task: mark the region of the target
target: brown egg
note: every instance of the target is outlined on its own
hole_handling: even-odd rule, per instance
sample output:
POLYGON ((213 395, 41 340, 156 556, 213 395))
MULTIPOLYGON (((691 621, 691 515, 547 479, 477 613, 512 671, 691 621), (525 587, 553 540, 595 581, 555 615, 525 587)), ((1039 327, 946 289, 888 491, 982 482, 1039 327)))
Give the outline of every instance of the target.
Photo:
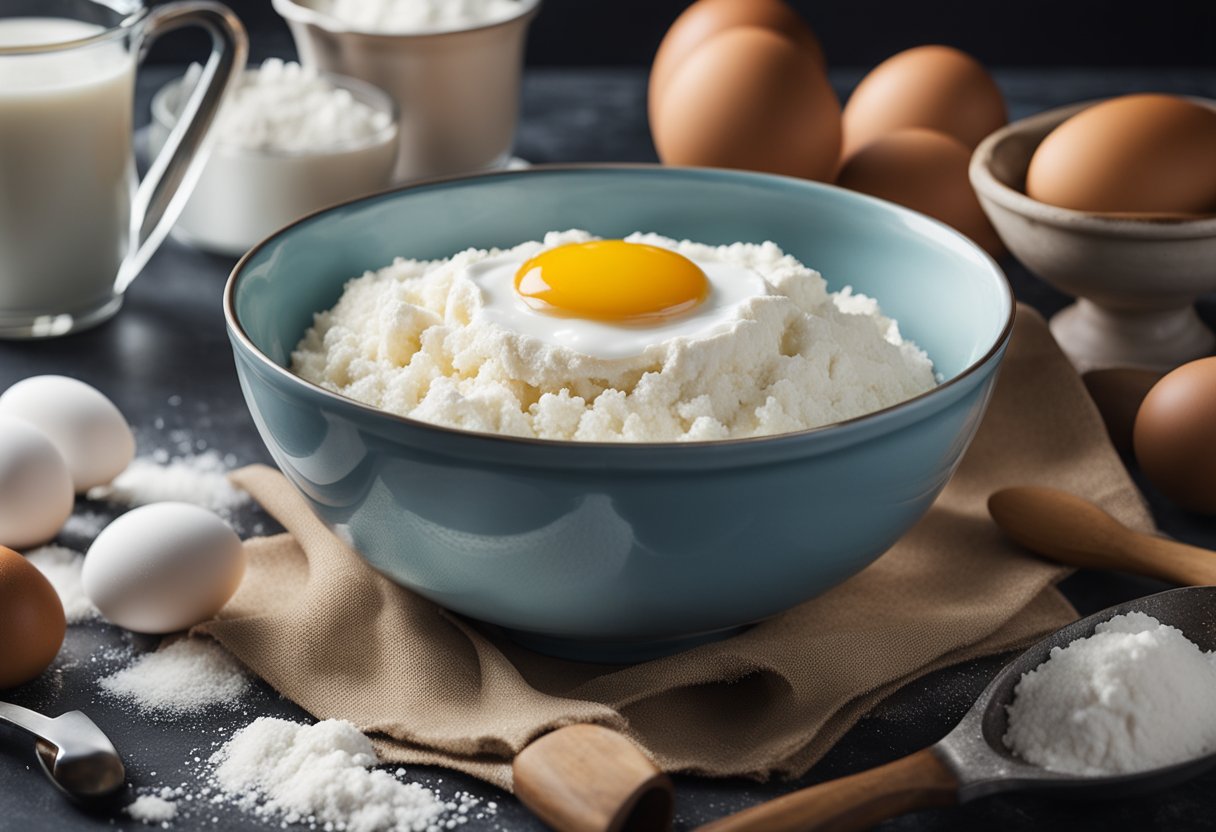
POLYGON ((888 200, 924 213, 953 227, 972 239, 994 256, 999 256, 1004 250, 999 238, 983 211, 968 178, 968 168, 971 152, 961 143, 948 135, 922 128, 904 128, 877 139, 859 150, 850 157, 838 175, 837 185, 888 200))
POLYGON ((971 150, 986 136, 1007 122, 1007 111, 1001 92, 987 71, 972 57, 952 47, 933 45, 909 49, 886 60, 865 76, 848 101, 844 111, 844 158, 878 138, 903 127, 925 127, 953 136, 971 150))
POLYGON ((1184 508, 1207 514, 1216 514, 1216 358, 1205 358, 1185 364, 1166 375, 1146 396, 1137 415, 1134 430, 1135 455, 1144 473, 1169 498, 1184 508))
POLYGON ((650 116, 653 121, 661 93, 677 66, 700 45, 713 36, 733 27, 748 25, 768 29, 782 34, 804 47, 822 63, 824 59, 821 47, 816 37, 799 15, 782 0, 699 0, 685 9, 668 30, 655 56, 650 76, 648 97, 650 116))
POLYGON ((0 689, 15 687, 39 676, 54 660, 63 642, 66 627, 64 610, 56 591, 40 571, 14 550, 0 546, 0 689))
POLYGON ((1076 210, 1136 214, 1184 214, 1216 211, 1216 110, 1174 96, 1145 94, 1114 98, 1083 110, 1056 127, 1041 143, 1031 159, 1026 182, 1027 194, 1038 201, 1076 210))
POLYGON ((669 79, 661 104, 651 122, 653 137, 660 157, 665 164, 735 168, 769 172, 827 181, 834 174, 840 147, 840 105, 818 60, 786 37, 767 29, 746 26, 731 28, 707 40, 681 63, 669 79))

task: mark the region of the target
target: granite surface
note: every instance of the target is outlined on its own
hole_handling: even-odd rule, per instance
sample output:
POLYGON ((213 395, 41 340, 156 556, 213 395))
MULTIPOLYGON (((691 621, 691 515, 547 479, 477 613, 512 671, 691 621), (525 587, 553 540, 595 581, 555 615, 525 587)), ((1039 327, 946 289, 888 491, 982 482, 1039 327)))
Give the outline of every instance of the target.
MULTIPOLYGON (((27 375, 60 372, 77 376, 109 392, 135 426, 142 452, 217 449, 242 464, 268 460, 240 397, 218 302, 233 260, 201 253, 170 240, 130 290, 125 308, 115 320, 93 331, 42 343, 0 342, 0 389, 27 375)), ((212 747, 258 715, 304 719, 306 715, 260 683, 249 695, 195 718, 152 719, 100 694, 96 680, 155 643, 98 623, 73 627, 54 670, 32 684, 6 693, 6 698, 53 714, 81 707, 111 734, 128 760, 131 786, 141 791, 186 783, 197 794, 198 773, 212 747)), ((677 828, 686 829, 796 788, 884 763, 936 741, 955 724, 1003 661, 997 657, 941 671, 906 687, 861 721, 809 775, 798 783, 758 783, 677 778, 677 828)), ((654 160, 644 117, 645 73, 640 70, 544 70, 528 74, 517 153, 533 162, 654 160)), ((1209 830, 1216 812, 1216 773, 1156 794, 1099 803, 1050 800, 1024 795, 995 798, 952 809, 918 813, 882 825, 887 830, 1057 829, 1073 831, 1119 829, 1209 830)), ((1216 97, 1216 71, 1021 70, 997 73, 1016 117, 1072 101, 1148 89, 1216 97)), ((31 744, 18 733, 0 729, 0 830, 141 829, 112 807, 89 811, 61 800, 34 768, 31 744)), ((470 822, 466 829, 541 829, 516 800, 466 777, 434 769, 412 769, 408 775, 448 795, 463 789, 497 803, 497 811, 470 822)), ((1122 576, 1085 573, 1067 580, 1063 589, 1084 614, 1164 587, 1150 581, 1122 576)), ((278 827, 203 798, 185 802, 174 828, 252 830, 278 827)), ((1216 545, 1216 524, 1178 511, 1145 488, 1160 525, 1170 534, 1193 543, 1216 545)), ((1049 314, 1068 302, 1011 261, 1004 263, 1019 297, 1049 314)), ((140 79, 141 113, 152 90, 172 73, 158 66, 140 79)), ((250 509, 237 518, 245 534, 274 530, 269 520, 250 509)), ((843 94, 854 84, 860 73, 842 71, 832 76, 843 94)), ((1209 297, 1200 307, 1209 323, 1216 319, 1216 302, 1209 297)), ((102 503, 77 508, 110 517, 113 510, 102 503)), ((63 543, 83 548, 89 541, 66 536, 63 543)))

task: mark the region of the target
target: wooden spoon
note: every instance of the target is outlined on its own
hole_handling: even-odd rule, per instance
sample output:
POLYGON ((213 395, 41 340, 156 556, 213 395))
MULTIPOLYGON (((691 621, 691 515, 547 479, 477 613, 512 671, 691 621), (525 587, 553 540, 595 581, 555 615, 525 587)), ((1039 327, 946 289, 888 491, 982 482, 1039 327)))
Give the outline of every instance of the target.
POLYGON ((516 796, 540 819, 558 832, 660 832, 671 827, 675 791, 671 782, 632 742, 616 732, 602 726, 582 724, 562 728, 538 738, 516 756, 513 767, 516 796))
POLYGON ((1020 544, 1042 556, 1066 565, 1082 568, 1123 571, 1182 585, 1199 586, 1216 585, 1216 552, 1131 530, 1089 501, 1063 491, 1041 487, 1015 487, 996 492, 989 498, 988 506, 991 516, 1004 533, 1020 544))
POLYGON ((854 832, 905 812, 969 801, 1012 791, 1071 792, 1075 795, 1096 798, 1120 797, 1172 786, 1216 767, 1216 752, 1164 767, 1128 774, 1082 775, 1050 771, 1016 757, 1002 742, 1008 726, 1008 706, 1013 702, 1020 679, 1048 659, 1053 650, 1094 634, 1096 627, 1116 615, 1140 611, 1176 627, 1205 650, 1216 646, 1210 623, 1216 587, 1204 586, 1170 590, 1109 608, 1061 628, 1029 648, 998 673, 955 729, 932 747, 882 767, 800 791, 701 827, 697 832, 854 832))
POLYGON ((880 767, 797 791, 699 827, 697 832, 849 832, 867 829, 883 820, 922 809, 957 804, 961 782, 931 747, 880 767))

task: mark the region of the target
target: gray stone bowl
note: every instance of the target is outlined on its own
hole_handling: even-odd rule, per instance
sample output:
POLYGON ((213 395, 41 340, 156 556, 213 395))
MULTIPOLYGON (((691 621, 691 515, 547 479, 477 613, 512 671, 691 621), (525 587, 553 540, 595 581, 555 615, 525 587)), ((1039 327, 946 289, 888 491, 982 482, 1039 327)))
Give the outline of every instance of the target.
MULTIPOLYGON (((1010 124, 989 136, 975 149, 968 174, 984 209, 1009 251, 1042 280, 1079 300, 1053 317, 1050 329, 1079 371, 1116 366, 1138 366, 1162 371, 1214 352, 1216 337, 1198 318, 1193 305, 1197 297, 1216 288, 1216 216, 1136 216, 1094 213, 1061 208, 1030 199, 1023 190, 1031 157, 1044 137, 1063 121, 1096 102, 1085 102, 1045 112, 1010 124)), ((1216 102, 1199 100, 1203 105, 1216 108, 1216 102)))

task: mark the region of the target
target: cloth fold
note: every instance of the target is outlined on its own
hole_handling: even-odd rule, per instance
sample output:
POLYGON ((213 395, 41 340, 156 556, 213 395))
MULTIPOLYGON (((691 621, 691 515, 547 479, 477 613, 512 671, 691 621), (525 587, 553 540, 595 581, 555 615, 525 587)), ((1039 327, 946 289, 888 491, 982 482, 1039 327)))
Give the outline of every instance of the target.
POLYGON ((512 756, 540 734, 568 724, 594 722, 618 729, 639 743, 662 769, 714 776, 795 777, 805 772, 863 715, 899 687, 931 671, 973 658, 1016 649, 1075 618, 1075 612, 1053 586, 1067 571, 1030 556, 1002 537, 987 516, 986 499, 997 488, 1031 483, 1058 487, 1092 499, 1124 523, 1141 530, 1152 529, 1151 517, 1108 440, 1096 409, 1038 313, 1020 306, 1013 338, 988 414, 954 478, 923 520, 875 564, 837 588, 730 639, 631 667, 582 664, 536 655, 387 581, 326 529, 282 475, 259 465, 232 475, 288 532, 246 542, 250 566, 241 589, 216 620, 195 628, 216 638, 257 674, 318 718, 346 718, 373 736, 384 761, 442 765, 510 789, 512 756))

